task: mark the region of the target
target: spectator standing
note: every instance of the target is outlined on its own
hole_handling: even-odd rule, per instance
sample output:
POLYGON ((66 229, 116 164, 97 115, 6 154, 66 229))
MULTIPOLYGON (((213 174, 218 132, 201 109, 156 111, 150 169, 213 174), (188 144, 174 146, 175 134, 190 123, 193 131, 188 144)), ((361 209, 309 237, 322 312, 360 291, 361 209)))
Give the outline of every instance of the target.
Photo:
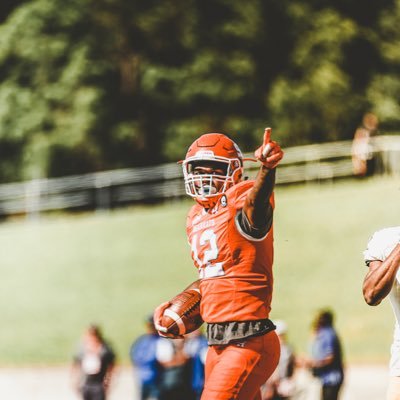
POLYGON ((146 328, 146 332, 134 341, 130 350, 130 358, 135 370, 139 388, 141 400, 159 400, 159 383, 161 371, 161 367, 156 356, 157 343, 160 338, 154 326, 153 319, 153 313, 145 319, 146 328))
POLYGON ((185 336, 185 351, 190 358, 191 366, 192 384, 192 388, 196 400, 200 400, 204 385, 205 373, 205 361, 208 348, 208 343, 206 338, 202 333, 201 329, 199 329, 185 336))
POLYGON ((395 316, 395 323, 392 346, 391 346, 390 373, 390 378, 387 396, 387 400, 396 400, 400 399, 400 297, 400 276, 399 272, 400 262, 400 225, 379 230, 370 238, 367 248, 364 252, 364 258, 368 267, 368 271, 365 277, 363 285, 363 292, 364 298, 368 305, 374 306, 379 305, 384 298, 388 296, 395 316))
POLYGON ((74 386, 77 389, 83 400, 105 400, 110 384, 115 364, 115 354, 110 345, 104 339, 100 329, 97 325, 90 325, 84 333, 79 349, 74 358, 72 370, 74 386))
POLYGON ((378 127, 378 118, 372 113, 366 113, 363 118, 362 124, 355 132, 352 144, 352 159, 354 175, 361 177, 366 176, 370 176, 374 174, 376 160, 375 160, 371 138, 376 134, 378 127))
POLYGON ((191 368, 190 357, 185 348, 185 338, 172 339, 161 337, 157 343, 156 355, 158 361, 163 368, 159 384, 160 396, 160 400, 194 400, 194 394, 191 385, 191 368))
POLYGON ((322 310, 317 314, 313 324, 313 338, 311 344, 311 358, 305 361, 305 365, 310 368, 314 376, 318 378, 322 386, 321 400, 338 400, 339 394, 344 378, 344 374, 341 343, 334 327, 334 318, 333 313, 329 310, 322 310))
POLYGON ((281 320, 273 321, 276 326, 276 332, 280 341, 281 353, 279 363, 271 378, 267 381, 262 390, 262 400, 285 400, 292 399, 296 390, 296 386, 294 377, 295 365, 295 354, 292 346, 288 343, 287 336, 287 324, 281 320))

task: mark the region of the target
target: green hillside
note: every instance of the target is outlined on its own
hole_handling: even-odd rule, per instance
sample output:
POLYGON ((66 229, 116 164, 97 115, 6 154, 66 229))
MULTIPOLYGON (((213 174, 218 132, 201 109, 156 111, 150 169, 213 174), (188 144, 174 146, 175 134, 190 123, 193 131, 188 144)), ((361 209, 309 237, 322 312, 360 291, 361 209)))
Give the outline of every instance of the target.
MULTIPOLYGON (((59 364, 69 362, 80 335, 88 323, 97 322, 103 327, 105 335, 115 347, 121 361, 127 364, 129 347, 133 339, 142 332, 144 317, 160 302, 170 297, 197 277, 191 262, 185 236, 185 214, 192 202, 184 201, 153 207, 139 207, 98 214, 46 216, 36 223, 17 220, 4 222, 0 226, 0 241, 2 250, 0 296, 0 365, 59 364)), ((399 224, 400 184, 398 180, 376 179, 277 188, 275 223, 275 289, 272 318, 285 319, 289 326, 289 338, 299 353, 306 352, 310 325, 315 312, 322 307, 331 307, 336 314, 338 329, 343 340, 346 359, 350 362, 385 362, 388 358, 393 322, 390 308, 387 301, 377 308, 369 307, 363 301, 361 287, 366 268, 363 264, 362 254, 369 236, 378 228, 399 224)))

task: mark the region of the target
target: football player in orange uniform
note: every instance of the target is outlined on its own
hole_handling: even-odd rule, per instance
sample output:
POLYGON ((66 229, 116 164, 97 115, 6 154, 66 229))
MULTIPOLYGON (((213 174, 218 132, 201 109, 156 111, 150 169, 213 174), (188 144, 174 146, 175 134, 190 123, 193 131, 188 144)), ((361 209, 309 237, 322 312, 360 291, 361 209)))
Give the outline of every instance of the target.
MULTIPOLYGON (((204 134, 191 145, 182 164, 187 194, 195 199, 197 204, 193 206, 188 215, 186 229, 194 263, 200 273, 198 283, 202 297, 201 316, 207 324, 207 335, 209 346, 205 369, 206 379, 201 400, 261 400, 260 387, 274 371, 279 361, 280 351, 278 338, 274 331, 275 327, 269 319, 273 285, 273 230, 272 226, 274 203, 275 168, 283 157, 283 152, 278 144, 271 140, 271 129, 266 127, 262 146, 256 150, 255 156, 262 164, 255 180, 243 180, 243 156, 237 145, 225 135, 218 133, 204 134)), ((154 317, 156 325, 162 335, 161 318, 164 310, 170 303, 165 302, 156 309, 154 317)))

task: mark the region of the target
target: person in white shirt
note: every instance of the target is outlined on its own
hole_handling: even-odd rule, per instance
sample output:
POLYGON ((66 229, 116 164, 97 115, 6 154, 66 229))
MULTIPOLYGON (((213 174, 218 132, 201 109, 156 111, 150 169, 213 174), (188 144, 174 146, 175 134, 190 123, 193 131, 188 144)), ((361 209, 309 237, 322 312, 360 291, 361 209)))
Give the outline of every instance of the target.
POLYGON ((367 304, 373 306, 379 305, 384 298, 388 296, 395 316, 395 325, 393 338, 393 342, 391 348, 390 371, 390 378, 387 396, 387 400, 400 400, 400 273, 399 269, 400 265, 400 226, 396 226, 379 230, 370 238, 367 248, 364 252, 364 260, 369 268, 363 283, 363 292, 364 298, 367 304))

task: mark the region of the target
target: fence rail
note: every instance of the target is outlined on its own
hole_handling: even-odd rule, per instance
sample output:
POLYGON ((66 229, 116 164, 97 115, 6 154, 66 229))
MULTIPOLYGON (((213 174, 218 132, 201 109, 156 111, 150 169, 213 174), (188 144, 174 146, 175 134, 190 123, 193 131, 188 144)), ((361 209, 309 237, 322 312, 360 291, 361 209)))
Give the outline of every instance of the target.
MULTIPOLYGON (((39 179, 24 182, 4 184, 0 185, 0 216, 23 214, 29 216, 36 216, 45 211, 65 209, 71 210, 82 209, 109 209, 137 202, 161 201, 165 199, 178 198, 185 196, 181 167, 174 163, 170 163, 157 166, 114 170, 59 178, 39 179)), ((280 165, 277 176, 277 185, 349 177, 353 176, 353 170, 351 158, 351 141, 334 142, 293 147, 285 149, 285 156, 280 165)), ((381 136, 374 138, 373 149, 375 156, 379 161, 378 173, 394 175, 400 175, 400 134, 390 136, 381 136)), ((258 168, 257 163, 246 162, 246 172, 250 177, 254 176, 258 168)))

